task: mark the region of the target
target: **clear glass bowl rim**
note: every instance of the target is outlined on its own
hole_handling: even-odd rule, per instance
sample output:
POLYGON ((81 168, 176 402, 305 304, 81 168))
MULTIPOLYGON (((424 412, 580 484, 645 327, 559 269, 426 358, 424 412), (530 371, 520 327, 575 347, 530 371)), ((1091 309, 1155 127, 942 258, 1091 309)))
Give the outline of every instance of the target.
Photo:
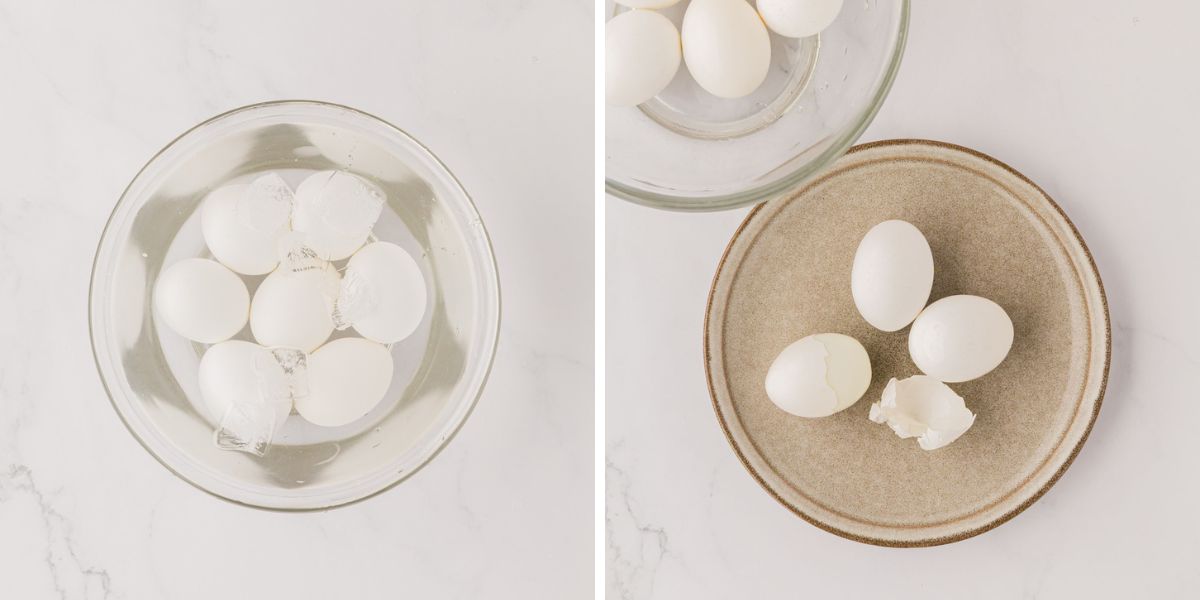
POLYGON ((911 0, 901 0, 901 12, 896 42, 882 80, 867 105, 837 139, 822 154, 804 164, 788 175, 774 182, 726 194, 702 197, 668 194, 646 190, 625 184, 605 176, 605 189, 607 194, 634 203, 655 208, 687 212, 707 212, 734 209, 764 202, 801 184, 843 155, 848 148, 854 144, 866 129, 880 109, 891 88, 899 68, 906 44, 909 26, 911 0))
POLYGON ((273 512, 307 512, 331 509, 364 501, 389 490, 418 472, 442 451, 458 433, 475 408, 490 376, 498 346, 501 314, 500 284, 494 251, 490 236, 471 197, 454 174, 432 151, 404 130, 382 118, 362 110, 333 102, 301 99, 281 99, 254 103, 231 109, 208 118, 180 133, 151 156, 125 187, 105 223, 93 259, 88 294, 88 329, 93 358, 103 387, 112 407, 131 436, 158 462, 171 473, 190 485, 219 499, 241 506, 273 512), (132 423, 115 396, 101 359, 100 341, 96 328, 96 313, 100 308, 96 294, 98 271, 101 256, 110 240, 110 231, 119 212, 129 200, 129 194, 136 184, 157 161, 183 139, 236 114, 288 106, 310 107, 350 112, 379 126, 385 135, 393 135, 419 154, 453 186, 464 202, 460 207, 477 225, 479 239, 485 260, 480 264, 487 286, 484 310, 485 343, 483 357, 473 376, 476 381, 463 400, 464 405, 439 435, 437 443, 425 451, 411 467, 390 477, 387 483, 349 494, 350 498, 301 506, 278 506, 255 502, 219 492, 184 474, 152 447, 132 423))

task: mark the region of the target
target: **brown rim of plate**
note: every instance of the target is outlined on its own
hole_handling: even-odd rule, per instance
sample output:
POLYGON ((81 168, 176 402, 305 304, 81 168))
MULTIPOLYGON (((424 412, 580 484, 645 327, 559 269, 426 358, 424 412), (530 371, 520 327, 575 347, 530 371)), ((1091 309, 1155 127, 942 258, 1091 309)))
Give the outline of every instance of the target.
MULTIPOLYGON (((913 138, 902 138, 864 143, 850 147, 846 155, 880 147, 914 145, 937 147, 961 152, 999 167, 1034 188, 1062 218, 1079 244, 1096 279, 1104 321, 1105 341, 1104 364, 1098 393, 1092 413, 1081 437, 1060 467, 1042 487, 1014 508, 982 526, 952 535, 912 541, 899 541, 863 536, 834 527, 811 516, 789 503, 771 488, 750 463, 742 449, 733 438, 727 421, 718 404, 712 376, 710 339, 708 333, 717 283, 724 269, 731 250, 746 228, 766 203, 761 203, 753 207, 733 234, 717 265, 706 303, 703 342, 703 354, 707 384, 713 409, 725 438, 746 470, 769 495, 786 508, 807 522, 823 530, 853 541, 879 546, 901 548, 938 546, 963 540, 991 530, 1018 515, 1042 497, 1062 476, 1073 462, 1086 442, 1097 419, 1106 393, 1112 353, 1111 324, 1107 298, 1099 271, 1091 252, 1075 225, 1058 204, 1038 185, 1008 164, 973 149, 942 141, 913 138)), ((820 179, 811 180, 787 196, 794 198, 820 179)))

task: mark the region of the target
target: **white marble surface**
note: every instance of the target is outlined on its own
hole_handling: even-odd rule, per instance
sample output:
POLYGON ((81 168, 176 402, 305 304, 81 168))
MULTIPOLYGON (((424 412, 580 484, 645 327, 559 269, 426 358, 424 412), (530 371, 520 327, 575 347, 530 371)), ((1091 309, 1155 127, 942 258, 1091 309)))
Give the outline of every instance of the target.
POLYGON ((1016 519, 982 536, 937 549, 897 550, 860 545, 823 532, 793 516, 762 491, 736 460, 718 427, 707 396, 699 346, 706 293, 720 253, 745 211, 704 215, 667 214, 609 199, 607 206, 607 443, 608 595, 613 598, 1052 598, 1194 598, 1200 589, 1200 454, 1196 440, 1200 409, 1196 374, 1200 367, 1200 244, 1197 240, 1200 140, 1200 79, 1195 77, 1200 40, 1194 33, 1200 5, 1178 2, 928 0, 915 3, 909 47, 892 94, 863 140, 922 136, 971 146, 1006 161, 1039 183, 1062 205, 1090 244, 1106 285, 1114 329, 1112 372, 1104 407, 1089 441, 1070 470, 1048 494, 1016 519))
POLYGON ((588 0, 401 2, 320 3, 312 2, 89 2, 0 0, 0 309, 0 598, 71 598, 576 598, 589 596, 593 583, 592 367, 593 15, 588 0), (219 111, 279 97, 323 99, 359 107, 405 128, 444 159, 474 197, 494 240, 504 295, 503 331, 493 374, 479 405, 456 439, 430 465, 399 487, 356 506, 310 514, 279 514, 237 507, 198 491, 163 469, 125 430, 104 395, 88 345, 86 298, 91 261, 102 226, 126 183, 152 154, 181 131, 219 111))

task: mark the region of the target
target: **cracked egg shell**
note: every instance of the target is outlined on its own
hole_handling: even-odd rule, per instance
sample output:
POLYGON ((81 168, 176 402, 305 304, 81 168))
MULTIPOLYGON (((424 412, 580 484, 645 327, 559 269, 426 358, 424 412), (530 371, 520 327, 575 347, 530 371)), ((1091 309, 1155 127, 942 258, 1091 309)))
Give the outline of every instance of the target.
POLYGON ((927 451, 944 447, 957 439, 971 427, 976 416, 966 408, 964 400, 945 384, 935 378, 924 375, 917 375, 903 380, 891 379, 881 395, 881 400, 871 406, 869 418, 874 422, 888 425, 896 435, 903 439, 917 437, 920 448, 927 451))
POLYGON ((833 333, 809 335, 791 344, 781 352, 768 369, 765 386, 768 397, 781 409, 796 416, 814 418, 829 416, 852 405, 865 393, 871 382, 871 365, 866 351, 858 341, 849 336, 833 333))

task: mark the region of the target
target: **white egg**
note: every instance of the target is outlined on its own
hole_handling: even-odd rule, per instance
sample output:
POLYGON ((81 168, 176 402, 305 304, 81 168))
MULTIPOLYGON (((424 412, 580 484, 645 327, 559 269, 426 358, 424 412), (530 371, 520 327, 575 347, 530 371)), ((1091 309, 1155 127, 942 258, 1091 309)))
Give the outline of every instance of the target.
POLYGON ((274 414, 276 428, 283 425, 292 408, 292 398, 285 393, 273 393, 267 382, 282 376, 280 367, 267 349, 257 344, 239 340, 231 340, 211 346, 204 354, 199 365, 199 386, 209 416, 214 424, 219 425, 229 409, 236 406, 262 404, 270 407, 274 414))
POLYGON ((794 415, 811 418, 825 417, 851 406, 865 393, 871 382, 871 367, 869 358, 863 346, 855 339, 841 334, 826 333, 807 336, 785 348, 769 367, 765 382, 766 394, 779 408, 794 415))
POLYGON ((678 70, 681 58, 680 36, 674 24, 660 13, 644 10, 632 10, 618 15, 608 22, 605 29, 605 86, 606 102, 611 105, 624 106, 635 106, 653 98, 669 84, 678 70))
POLYGON ((774 32, 785 37, 800 38, 814 35, 825 29, 836 19, 844 0, 757 0, 757 9, 765 24, 774 32))
POLYGON ((383 398, 391 384, 393 365, 391 354, 385 346, 360 338, 341 338, 327 344, 310 355, 308 363, 308 395, 296 399, 296 411, 307 420, 319 426, 335 427, 350 423, 364 416, 383 398))
POLYGON ((216 260, 238 273, 249 275, 260 275, 268 273, 278 264, 277 244, 279 239, 289 231, 292 196, 291 191, 279 176, 272 173, 257 179, 252 183, 227 185, 210 192, 201 205, 201 227, 206 244, 216 260))
POLYGON ((249 314, 250 298, 245 285, 239 277, 220 263, 207 259, 191 258, 174 263, 160 274, 154 288, 155 306, 159 315, 170 329, 193 341, 209 344, 223 341, 238 333, 246 323, 249 314))
POLYGON ((262 281, 255 293, 250 311, 250 326, 255 339, 264 346, 279 346, 311 352, 327 340, 334 328, 332 313, 340 285, 340 277, 332 265, 325 263, 322 267, 295 272, 282 268, 273 272, 262 281))
POLYGON ((862 239, 855 254, 851 276, 851 291, 856 307, 867 322, 883 331, 898 331, 913 321, 925 306, 931 292, 934 274, 933 258, 928 242, 920 231, 910 223, 898 220, 888 220, 873 226, 862 239))
POLYGON ((943 383, 932 377, 918 375, 903 380, 891 379, 881 395, 881 400, 870 407, 869 419, 877 423, 885 423, 902 439, 917 437, 919 446, 924 450, 934 450, 945 446, 959 438, 974 423, 975 415, 966 408, 964 400, 943 383))
POLYGON ((926 307, 912 324, 908 345, 911 358, 922 372, 943 382, 963 382, 983 376, 998 366, 1008 354, 1014 339, 1013 324, 1004 309, 991 300, 972 295, 957 295, 940 299, 926 307))
POLYGON ((616 0, 617 4, 636 9, 659 9, 668 7, 677 4, 680 0, 616 0))
POLYGON ((692 0, 685 13, 681 30, 684 60, 692 76, 701 87, 718 97, 735 98, 746 96, 756 90, 766 77, 769 69, 771 52, 769 34, 757 12, 744 0, 692 0))
POLYGON ((351 316, 351 323, 357 332, 369 339, 386 344, 397 342, 411 335, 419 325, 426 310, 426 285, 420 268, 411 255, 398 245, 385 242, 376 242, 363 247, 349 261, 343 280, 343 299, 348 292, 366 295, 367 308, 359 314, 351 316))
POLYGON ((292 216, 292 229, 304 234, 306 244, 321 257, 327 260, 340 260, 349 256, 365 243, 381 212, 385 196, 378 187, 358 176, 344 171, 322 171, 310 175, 297 188, 295 194, 295 206, 292 216))

